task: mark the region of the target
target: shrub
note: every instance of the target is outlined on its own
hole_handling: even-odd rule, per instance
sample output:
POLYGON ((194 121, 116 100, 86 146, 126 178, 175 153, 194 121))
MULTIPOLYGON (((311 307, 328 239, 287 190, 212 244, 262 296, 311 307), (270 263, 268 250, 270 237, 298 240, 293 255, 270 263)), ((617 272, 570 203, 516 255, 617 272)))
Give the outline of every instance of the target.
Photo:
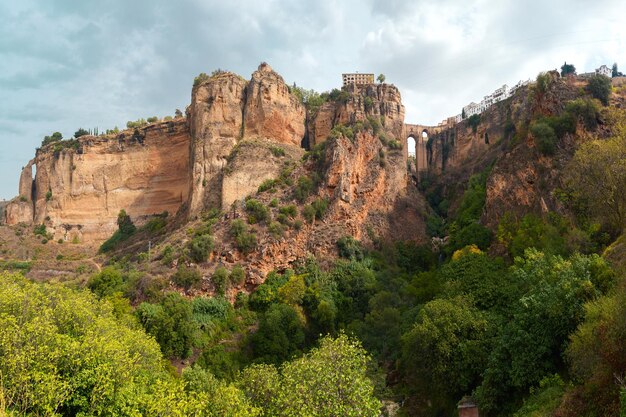
POLYGON ((310 205, 314 208, 315 212, 315 215, 316 219, 321 220, 325 214, 326 211, 328 206, 328 200, 326 199, 317 199, 310 205))
POLYGON ((535 139, 536 145, 538 149, 542 154, 547 155, 553 155, 555 151, 557 138, 555 132, 547 123, 543 122, 535 122, 531 126, 530 130, 535 139))
POLYGON ((200 235, 194 237, 189 243, 189 252, 191 259, 198 263, 205 262, 208 258, 209 253, 213 250, 214 244, 214 240, 212 236, 208 235, 200 235))
POLYGON ((582 121, 586 129, 593 130, 598 126, 599 106, 594 100, 587 98, 580 98, 575 100, 571 101, 566 104, 566 111, 576 117, 577 119, 582 121))
POLYGON ((387 147, 391 150, 397 150, 402 149, 402 144, 398 141, 394 139, 387 141, 387 147))
POLYGON ((302 215, 308 223, 312 223, 315 218, 316 211, 314 207, 310 205, 306 205, 302 210, 302 215))
POLYGON ((269 211, 267 207, 263 205, 260 201, 254 199, 250 199, 246 201, 245 207, 248 214, 248 222, 251 224, 260 223, 265 221, 269 219, 269 211))
POLYGON ((183 264, 181 264, 177 270, 175 274, 172 275, 172 280, 174 284, 187 290, 197 287, 202 281, 202 276, 200 272, 195 268, 190 268, 183 264))
POLYGON ((205 73, 203 72, 194 78, 193 87, 195 87, 206 81, 210 79, 210 77, 205 73))
POLYGON ((156 116, 152 116, 154 117, 149 117, 145 120, 149 123, 155 123, 160 119, 156 116))
POLYGON ((233 220, 230 226, 230 234, 232 237, 236 237, 246 232, 247 232, 247 225, 240 219, 235 219, 237 220, 233 220))
POLYGON ((279 209, 279 213, 294 219, 297 215, 297 208, 295 205, 291 204, 291 205, 284 206, 279 209))
POLYGON ((258 192, 260 193, 273 189, 277 182, 276 180, 272 179, 268 179, 264 181, 263 181, 259 187, 258 188, 258 192))
POLYGON ((88 135, 89 133, 88 131, 82 128, 80 128, 74 133, 74 137, 77 138, 78 138, 82 136, 88 135))
POLYGON ((235 265, 232 270, 229 277, 230 284, 234 286, 240 286, 244 284, 245 283, 246 275, 245 271, 241 265, 235 265))
POLYGON ((226 289, 226 286, 228 282, 229 276, 229 271, 225 267, 219 266, 215 271, 212 276, 212 282, 214 286, 216 293, 223 295, 226 289))
POLYGON ((297 185, 295 189, 294 194, 295 198, 300 202, 304 202, 309 195, 310 195, 313 190, 314 186, 314 182, 310 177, 302 176, 298 178, 297 185))
POLYGON ((603 105, 608 105, 609 98, 611 91, 611 79, 601 75, 597 74, 590 77, 587 85, 586 89, 592 96, 600 101, 603 105))
POLYGON ((53 195, 51 190, 48 190, 45 196, 46 200, 46 201, 50 201, 51 200, 53 195))
POLYGON ((340 256, 349 259, 363 260, 364 256, 363 250, 359 241, 355 239, 351 236, 345 236, 338 240, 337 244, 340 256))
POLYGON ((282 148, 275 146, 270 146, 270 148, 269 149, 273 156, 278 157, 286 156, 285 155, 285 150, 282 148))
POLYGON ((248 253, 255 249, 257 245, 257 241, 256 234, 247 232, 246 232, 237 236, 235 240, 237 245, 238 249, 245 253, 248 253))
POLYGON ((329 136, 332 139, 338 139, 341 137, 345 137, 354 142, 355 136, 354 132, 352 128, 341 124, 336 124, 332 129, 329 136))
POLYGON ((274 221, 269 224, 268 230, 271 235, 276 239, 278 239, 283 236, 284 230, 283 225, 276 221, 274 221))
POLYGON ((63 138, 62 134, 59 132, 55 132, 50 136, 45 136, 43 140, 41 145, 42 147, 50 143, 61 141, 63 138))
POLYGON ((47 237, 47 230, 45 224, 40 224, 42 225, 35 226, 33 230, 34 235, 38 236, 47 237))
POLYGON ((109 266, 102 269, 102 271, 92 276, 87 283, 87 287, 100 298, 112 295, 117 292, 122 292, 124 288, 124 283, 122 275, 120 271, 114 267, 109 266))
POLYGON ((279 202, 278 199, 275 198, 271 200, 269 204, 269 207, 275 208, 277 207, 279 202))

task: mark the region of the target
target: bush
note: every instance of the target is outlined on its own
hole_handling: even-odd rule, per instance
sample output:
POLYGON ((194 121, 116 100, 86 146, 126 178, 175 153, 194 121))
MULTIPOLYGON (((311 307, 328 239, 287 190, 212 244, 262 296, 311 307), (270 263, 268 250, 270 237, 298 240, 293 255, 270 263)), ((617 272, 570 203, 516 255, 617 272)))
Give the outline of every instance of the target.
POLYGON ((50 143, 57 142, 61 141, 63 138, 62 134, 59 132, 55 132, 50 136, 45 136, 43 140, 41 145, 42 147, 50 143))
POLYGON ((229 271, 225 267, 219 266, 215 271, 212 276, 212 282, 214 286, 215 292, 218 294, 223 295, 226 289, 229 277, 229 271))
POLYGON ((272 179, 268 179, 264 181, 263 181, 259 187, 258 188, 258 193, 261 193, 270 190, 274 188, 277 182, 276 180, 272 179))
POLYGON ((402 149, 402 144, 398 141, 394 139, 387 141, 387 147, 391 150, 397 150, 402 149))
POLYGON ((284 230, 283 225, 276 221, 274 221, 269 224, 268 230, 271 235, 276 239, 278 239, 283 236, 284 230))
POLYGON ((131 219, 129 215, 128 216, 123 208, 119 213, 117 218, 118 230, 106 241, 102 244, 99 250, 102 253, 107 252, 113 249, 120 243, 126 240, 136 232, 136 228, 131 219))
POLYGON ((269 211, 267 207, 263 205, 260 201, 254 199, 250 199, 246 201, 245 207, 248 214, 248 223, 252 224, 264 222, 269 219, 269 211))
POLYGON ((88 135, 89 133, 88 131, 82 128, 80 128, 74 133, 74 137, 77 138, 78 138, 82 136, 88 135))
POLYGON ((294 193, 295 198, 300 202, 304 202, 309 195, 310 195, 313 190, 314 186, 314 181, 310 178, 305 176, 301 176, 298 180, 294 193))
POLYGON ((290 205, 284 206, 279 209, 279 213, 294 219, 297 215, 297 208, 294 204, 290 205))
POLYGON ((245 232, 236 237, 236 242, 238 249, 245 253, 249 253, 255 249, 257 245, 257 241, 256 234, 247 232, 245 232))
POLYGON ((321 220, 325 214, 328 206, 328 200, 326 199, 321 199, 321 198, 316 200, 310 205, 314 208, 315 212, 315 215, 316 219, 321 220))
POLYGON ((359 241, 355 239, 351 236, 346 236, 341 238, 337 242, 337 244, 340 256, 349 259, 362 260, 364 257, 363 249, 359 241))
POLYGON ((275 198, 271 200, 269 204, 269 207, 274 208, 276 208, 277 207, 279 202, 277 198, 275 198))
POLYGON ((600 101, 603 105, 608 105, 610 93, 611 93, 611 79, 601 75, 597 74, 590 77, 587 85, 586 89, 592 96, 600 101))
POLYGON ((593 130, 597 128, 599 113, 600 113, 598 104, 594 100, 587 98, 580 98, 575 100, 571 101, 566 104, 566 111, 576 117, 577 119, 582 121, 586 129, 593 130))
POLYGON ((302 215, 308 223, 312 223, 315 218, 316 211, 314 207, 310 205, 306 205, 302 210, 302 215))
POLYGON ((52 191, 50 190, 48 190, 45 197, 47 202, 51 200, 53 195, 52 196, 52 191))
POLYGON ((164 355, 170 357, 174 356, 182 358, 188 357, 191 352, 191 348, 195 340, 196 325, 193 319, 193 310, 190 302, 186 301, 182 296, 177 293, 169 293, 160 304, 141 303, 137 308, 136 314, 140 322, 148 333, 152 335, 159 344, 164 355))
POLYGON ((197 287, 202 281, 202 276, 199 270, 195 268, 190 268, 183 264, 181 264, 171 278, 174 284, 187 290, 197 287))
POLYGON ((285 156, 285 150, 282 148, 275 146, 271 146, 269 149, 273 156, 274 155, 276 157, 280 157, 285 156))
POLYGON ((241 265, 235 265, 232 270, 229 277, 230 284, 234 286, 240 286, 244 284, 246 279, 246 275, 245 271, 241 265))
POLYGON ((247 225, 240 219, 236 219, 231 222, 229 233, 230 232, 231 237, 236 237, 246 232, 247 232, 247 225))
POLYGON ((156 116, 152 116, 154 117, 149 117, 146 119, 148 123, 155 123, 160 119, 156 116))
POLYGON ((204 262, 208 259, 209 253, 213 250, 214 244, 214 240, 212 236, 208 235, 200 235, 196 236, 190 241, 188 246, 191 259, 198 263, 204 262))
POLYGON ((206 81, 207 81, 211 78, 205 73, 203 72, 194 78, 193 87, 195 87, 206 81))
POLYGON ((124 288, 124 283, 122 275, 120 271, 114 267, 109 266, 102 269, 102 271, 92 276, 87 283, 87 287, 100 298, 110 296, 117 292, 122 292, 124 288))
POLYGON ((537 148, 542 154, 547 155, 553 155, 555 151, 556 147, 557 137, 554 130, 547 123, 541 122, 536 122, 531 125, 530 130, 535 139, 535 141, 537 148))

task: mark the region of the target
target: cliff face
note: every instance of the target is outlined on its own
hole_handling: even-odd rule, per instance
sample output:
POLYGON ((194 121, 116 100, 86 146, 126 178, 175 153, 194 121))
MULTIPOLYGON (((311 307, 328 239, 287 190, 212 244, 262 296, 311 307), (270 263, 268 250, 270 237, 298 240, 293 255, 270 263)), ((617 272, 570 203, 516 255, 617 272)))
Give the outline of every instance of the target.
POLYGON ((315 115, 310 115, 310 120, 308 124, 308 133, 309 143, 311 147, 323 142, 327 139, 333 127, 339 124, 348 125, 371 118, 376 118, 394 138, 402 142, 407 138, 402 138, 404 125, 404 109, 399 91, 394 85, 382 84, 356 85, 351 84, 343 90, 348 94, 336 101, 330 101, 323 104, 315 115))
POLYGON ((136 132, 131 136, 122 134, 115 139, 86 136, 79 139, 77 147, 54 150, 54 144, 39 150, 35 159, 25 167, 22 175, 20 197, 7 206, 6 220, 9 225, 21 221, 38 224, 45 224, 56 239, 102 240, 108 238, 117 228, 115 221, 120 210, 125 209, 136 218, 166 211, 174 214, 187 199, 189 179, 189 136, 187 126, 183 118, 175 122, 162 123, 136 132), (37 167, 36 178, 32 179, 32 165, 37 167), (30 175, 30 188, 27 180, 30 175))
POLYGON ((191 136, 191 154, 192 174, 189 186, 190 203, 189 207, 191 215, 197 215, 203 208, 211 206, 219 207, 221 202, 221 187, 222 171, 227 163, 227 158, 242 134, 244 101, 247 82, 236 74, 227 73, 213 77, 207 82, 193 88, 191 104, 187 110, 191 136))
MULTIPOLYGON (((257 175, 254 168, 245 174, 234 174, 232 169, 227 170, 228 175, 224 176, 229 160, 229 155, 235 151, 235 146, 242 141, 258 140, 300 148, 305 132, 305 115, 303 106, 290 92, 283 79, 266 64, 261 64, 253 74, 250 83, 231 72, 215 76, 195 87, 192 93, 192 102, 187 112, 191 131, 193 168, 192 179, 190 186, 190 214, 194 216, 204 209, 211 207, 228 207, 238 195, 245 196, 244 192, 257 189, 261 182, 275 174, 276 169, 266 167, 259 170, 257 175)), ((262 155, 251 155, 250 165, 263 164, 271 161, 262 155)), ((238 163, 239 168, 247 164, 238 163)))
POLYGON ((264 181, 291 176, 291 180, 282 182, 278 194, 267 194, 268 200, 280 195, 283 204, 294 203, 293 188, 300 177, 319 177, 317 190, 305 204, 320 198, 328 199, 328 210, 324 220, 291 232, 290 240, 278 242, 271 238, 260 244, 260 254, 273 253, 271 260, 256 260, 258 270, 266 271, 305 255, 307 251, 319 254, 335 254, 337 239, 347 235, 366 240, 374 237, 425 240, 422 216, 426 209, 407 173, 406 150, 389 142, 403 144, 404 108, 397 88, 387 84, 345 87, 339 99, 327 102, 306 124, 305 108, 290 91, 283 79, 266 64, 261 64, 248 81, 233 73, 220 73, 199 80, 193 88, 187 117, 158 123, 115 136, 82 137, 75 141, 52 144, 38 151, 36 157, 24 168, 20 182, 20 195, 6 207, 5 220, 10 224, 22 222, 46 225, 54 239, 103 241, 117 229, 116 216, 122 208, 136 221, 161 212, 181 213, 181 219, 196 219, 203 210, 215 207, 228 210, 234 202, 255 193, 264 181), (311 146, 325 142, 335 126, 354 127, 354 135, 334 135, 325 148, 323 166, 311 160, 303 162, 303 144, 308 133, 311 146), (36 166, 36 178, 31 177, 36 166))
POLYGON ((290 93, 282 77, 272 70, 268 64, 261 64, 257 71, 253 73, 252 78, 247 87, 244 111, 244 138, 258 137, 268 139, 278 143, 301 146, 305 133, 305 108, 296 97, 290 93))

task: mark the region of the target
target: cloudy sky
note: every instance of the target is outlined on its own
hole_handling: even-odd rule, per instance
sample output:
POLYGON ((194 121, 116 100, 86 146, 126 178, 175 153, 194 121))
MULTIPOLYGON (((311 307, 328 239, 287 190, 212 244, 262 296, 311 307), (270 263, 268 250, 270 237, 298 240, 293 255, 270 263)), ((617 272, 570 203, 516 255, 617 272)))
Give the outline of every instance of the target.
POLYGON ((99 0, 0 0, 0 199, 16 196, 20 168, 32 157, 43 136, 59 130, 68 139, 78 127, 103 129, 126 125, 126 121, 154 115, 165 116, 189 104, 192 80, 198 74, 219 68, 234 71, 248 78, 261 61, 266 61, 289 82, 321 91, 340 86, 340 73, 355 71, 381 73, 400 88, 407 111, 406 122, 432 124, 459 112, 462 106, 504 84, 535 77, 539 71, 557 68, 566 60, 574 64, 580 72, 615 62, 626 68, 626 3, 622 0, 305 0, 99 0))

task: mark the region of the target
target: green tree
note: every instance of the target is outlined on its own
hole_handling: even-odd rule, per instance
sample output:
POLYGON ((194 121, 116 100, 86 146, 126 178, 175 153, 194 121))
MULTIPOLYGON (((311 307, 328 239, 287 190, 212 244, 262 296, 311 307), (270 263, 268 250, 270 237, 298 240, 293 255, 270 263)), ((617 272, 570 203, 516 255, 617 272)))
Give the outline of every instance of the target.
POLYGON ((199 270, 193 267, 188 267, 182 262, 178 267, 177 271, 172 275, 172 280, 174 284, 187 290, 197 287, 201 283, 202 279, 202 275, 199 270))
POLYGON ((570 64, 568 64, 565 62, 561 68, 561 76, 574 75, 576 74, 576 69, 574 65, 570 64))
POLYGON ((377 80, 380 84, 384 83, 386 79, 385 75, 381 73, 381 74, 378 75, 377 80))
POLYGON ((553 129, 547 123, 541 122, 536 122, 531 125, 530 131, 535 139, 535 143, 538 149, 542 154, 547 155, 554 155, 556 148, 557 137, 553 129))
POLYGON ((508 321, 504 324, 491 352, 487 368, 484 372, 482 383, 476 392, 482 410, 488 413, 495 411, 504 412, 513 398, 519 397, 532 386, 536 385, 546 376, 551 375, 563 367, 563 356, 567 338, 584 318, 584 304, 611 288, 614 279, 612 271, 600 257, 575 255, 567 259, 542 253, 530 248, 523 258, 516 258, 510 279, 517 287, 517 301, 512 303, 508 321))
POLYGON ((42 146, 44 146, 50 143, 56 142, 60 142, 63 138, 62 134, 59 132, 55 132, 50 136, 45 136, 42 142, 42 146))
POLYGON ((239 382, 246 395, 255 405, 264 406, 266 416, 325 417, 343 416, 348 417, 378 417, 381 404, 374 396, 374 385, 367 375, 370 358, 358 342, 343 335, 335 339, 328 337, 322 339, 319 348, 315 348, 301 358, 284 364, 279 372, 272 366, 256 365, 245 370, 239 382))
POLYGON ((611 79, 603 75, 595 74, 589 78, 588 83, 586 89, 592 96, 600 101, 603 105, 608 105, 609 98, 611 93, 611 79))
POLYGON ((583 143, 577 151, 566 169, 566 181, 569 187, 575 191, 575 195, 585 206, 589 207, 591 216, 601 222, 609 225, 615 234, 622 233, 626 227, 626 174, 626 131, 622 131, 615 136, 607 140, 596 140, 583 143))
POLYGON ((82 128, 80 128, 74 133, 74 137, 77 138, 78 138, 82 136, 88 135, 89 133, 88 131, 82 128))
POLYGON ((193 310, 191 304, 183 298, 177 293, 168 293, 160 304, 143 303, 138 306, 136 313, 139 320, 148 333, 152 335, 158 342, 164 355, 170 357, 174 356, 178 357, 185 358, 189 355, 195 339, 196 326, 193 320, 193 310))
POLYGON ((264 362, 278 364, 301 352, 304 347, 305 339, 304 326, 302 321, 296 310, 292 307, 285 304, 273 304, 261 318, 258 331, 251 336, 250 343, 255 356, 264 362))
POLYGON ((408 379, 422 395, 428 395, 435 408, 452 411, 458 399, 478 385, 481 373, 486 366, 490 347, 492 329, 486 315, 478 310, 462 297, 458 297, 448 300, 441 299, 429 302, 420 310, 415 324, 403 338, 402 362, 408 379))
POLYGON ((612 77, 619 77, 623 76, 623 72, 622 74, 618 69, 618 67, 617 63, 614 63, 612 67, 612 77))

